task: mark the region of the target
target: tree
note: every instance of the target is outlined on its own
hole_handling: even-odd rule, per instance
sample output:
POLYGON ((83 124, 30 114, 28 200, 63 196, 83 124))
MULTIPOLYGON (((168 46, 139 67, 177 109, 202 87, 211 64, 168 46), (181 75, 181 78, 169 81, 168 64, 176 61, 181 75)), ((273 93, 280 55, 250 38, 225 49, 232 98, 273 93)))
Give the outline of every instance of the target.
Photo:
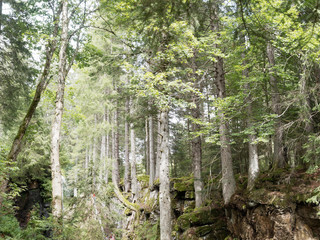
MULTIPOLYGON (((221 149, 221 156, 222 178, 222 186, 223 196, 225 204, 229 203, 232 195, 234 194, 236 188, 234 175, 233 170, 232 158, 231 151, 228 120, 227 120, 223 109, 219 108, 218 111, 219 125, 219 129, 221 149)), ((220 56, 216 56, 216 61, 214 64, 214 78, 216 89, 216 94, 218 98, 222 101, 226 97, 225 78, 225 74, 223 58, 220 56)), ((209 3, 212 4, 211 29, 214 32, 219 34, 219 8, 217 3, 209 3)), ((215 47, 218 48, 218 45, 215 47)))
POLYGON ((169 168, 169 127, 168 114, 168 110, 164 109, 160 109, 160 120, 159 118, 160 125, 160 142, 161 142, 159 151, 160 157, 159 156, 160 164, 159 172, 160 178, 160 189, 159 193, 160 215, 160 234, 161 240, 171 239, 171 233, 172 229, 171 222, 171 204, 170 191, 169 168))
POLYGON ((60 222, 62 217, 62 187, 61 170, 59 157, 60 137, 61 126, 62 116, 64 105, 64 98, 65 82, 67 74, 67 56, 66 52, 68 43, 68 3, 66 0, 62 2, 62 16, 61 21, 62 27, 61 42, 59 56, 59 68, 58 83, 58 87, 56 95, 56 102, 54 119, 52 123, 52 127, 51 154, 51 161, 52 183, 52 212, 53 216, 56 220, 60 222))
MULTIPOLYGON (((149 142, 149 169, 150 167, 149 174, 149 187, 152 187, 155 179, 156 164, 155 160, 154 147, 154 143, 153 130, 154 132, 153 125, 153 118, 151 114, 148 119, 148 124, 149 130, 148 128, 149 138, 148 136, 149 142)), ((151 102, 149 102, 149 108, 151 108, 151 102)))

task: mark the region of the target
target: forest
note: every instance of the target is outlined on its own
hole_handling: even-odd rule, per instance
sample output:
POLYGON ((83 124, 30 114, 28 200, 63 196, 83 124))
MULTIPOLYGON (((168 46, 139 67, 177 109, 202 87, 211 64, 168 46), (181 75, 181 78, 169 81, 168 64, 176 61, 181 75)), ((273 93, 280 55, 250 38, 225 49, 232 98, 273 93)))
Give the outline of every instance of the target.
POLYGON ((112 239, 135 240, 241 240, 320 240, 320 0, 55 0, 0 0, 0 239, 29 240, 47 239, 86 240, 112 239))

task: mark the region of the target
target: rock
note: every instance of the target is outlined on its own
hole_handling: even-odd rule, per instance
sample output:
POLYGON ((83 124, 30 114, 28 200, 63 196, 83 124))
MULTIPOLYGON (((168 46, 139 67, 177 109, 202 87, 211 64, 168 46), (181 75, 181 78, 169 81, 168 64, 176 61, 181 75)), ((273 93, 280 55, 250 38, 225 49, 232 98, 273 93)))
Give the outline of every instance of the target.
POLYGON ((196 209, 195 211, 181 215, 177 220, 178 227, 183 231, 184 231, 189 228, 195 226, 201 226, 215 223, 218 219, 224 218, 224 213, 222 209, 218 209, 210 207, 202 207, 204 208, 196 209))

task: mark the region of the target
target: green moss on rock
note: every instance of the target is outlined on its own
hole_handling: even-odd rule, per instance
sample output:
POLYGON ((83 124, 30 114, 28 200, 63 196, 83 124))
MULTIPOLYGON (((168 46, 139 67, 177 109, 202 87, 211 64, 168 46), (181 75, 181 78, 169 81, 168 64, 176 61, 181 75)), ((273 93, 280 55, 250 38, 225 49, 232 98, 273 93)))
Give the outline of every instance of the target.
POLYGON ((183 177, 181 178, 175 178, 171 179, 171 181, 173 184, 173 190, 175 190, 179 192, 194 191, 194 181, 193 177, 183 177))
POLYGON ((181 215, 177 220, 177 224, 181 230, 185 231, 187 229, 193 226, 201 226, 215 223, 218 219, 223 218, 224 216, 222 209, 218 209, 209 207, 205 207, 197 209, 195 211, 181 215))

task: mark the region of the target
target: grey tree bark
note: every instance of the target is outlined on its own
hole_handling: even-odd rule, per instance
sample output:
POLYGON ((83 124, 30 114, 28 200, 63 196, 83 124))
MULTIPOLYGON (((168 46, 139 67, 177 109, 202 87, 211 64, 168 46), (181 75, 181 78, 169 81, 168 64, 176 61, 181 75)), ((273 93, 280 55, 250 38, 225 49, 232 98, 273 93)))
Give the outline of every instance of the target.
POLYGON ((55 220, 61 221, 62 215, 62 182, 60 162, 60 148, 60 137, 62 118, 63 111, 64 105, 64 95, 66 72, 66 66, 67 58, 66 51, 68 43, 68 4, 66 0, 62 0, 62 9, 61 26, 62 24, 61 42, 59 56, 59 68, 58 83, 56 97, 55 115, 52 123, 51 154, 51 161, 52 183, 52 214, 55 220))
POLYGON ((168 240, 172 239, 171 232, 172 234, 171 211, 170 185, 169 170, 169 129, 168 110, 161 110, 160 115, 160 131, 161 145, 159 150, 160 162, 160 189, 159 193, 160 215, 160 240, 168 240))
MULTIPOLYGON (((190 143, 191 147, 191 156, 193 167, 194 180, 195 198, 195 206, 200 207, 203 202, 203 193, 202 168, 202 155, 201 136, 193 136, 190 143)), ((201 110, 200 97, 195 93, 193 93, 191 99, 194 105, 194 107, 190 109, 192 118, 199 121, 201 120, 201 110)), ((192 63, 193 77, 195 78, 194 87, 196 89, 201 90, 200 80, 196 73, 197 69, 195 58, 192 58, 192 63)), ((197 134, 200 130, 200 125, 192 120, 191 125, 191 130, 193 134, 197 134)))
MULTIPOLYGON (((234 175, 233 171, 233 167, 230 142, 229 131, 229 127, 223 109, 218 109, 218 117, 220 122, 219 129, 221 149, 221 155, 222 177, 222 188, 224 203, 227 204, 230 202, 231 197, 235 192, 236 187, 234 175)), ((219 56, 216 56, 216 61, 214 64, 214 78, 216 89, 216 93, 218 98, 223 99, 226 97, 224 63, 223 58, 219 56)), ((219 17, 218 15, 219 11, 218 6, 215 1, 212 5, 213 8, 211 20, 211 30, 219 35, 219 17)), ((217 44, 215 48, 220 48, 217 44)))
POLYGON ((150 151, 149 146, 149 135, 148 118, 146 118, 145 121, 145 162, 146 160, 145 164, 146 174, 149 175, 150 173, 150 165, 149 156, 150 156, 149 149, 150 151))
MULTIPOLYGON (((110 136, 109 129, 106 134, 106 160, 105 158, 106 165, 104 174, 105 184, 109 183, 108 182, 109 176, 109 171, 108 164, 109 166, 110 149, 110 136)), ((106 116, 106 121, 109 126, 110 123, 110 119, 109 115, 110 117, 109 111, 107 111, 106 116)))
POLYGON ((118 104, 116 101, 116 108, 114 112, 113 127, 113 147, 114 147, 113 151, 112 168, 112 181, 114 185, 119 186, 120 179, 119 172, 119 138, 118 119, 118 115, 119 111, 118 108, 118 104))
MULTIPOLYGON (((130 155, 131 161, 131 190, 133 194, 137 197, 138 191, 137 187, 138 187, 137 181, 136 166, 136 146, 135 135, 134 124, 132 121, 130 124, 130 139, 131 151, 130 155)), ((133 114, 134 108, 132 100, 131 101, 131 109, 130 113, 133 114)))
POLYGON ((22 140, 25 134, 30 122, 37 107, 39 102, 40 102, 42 93, 44 92, 49 82, 50 78, 48 78, 50 71, 51 64, 53 55, 56 49, 58 40, 57 36, 59 28, 59 22, 62 9, 60 6, 54 18, 54 30, 51 38, 49 38, 48 43, 46 49, 46 61, 42 73, 39 78, 39 82, 36 89, 35 94, 27 112, 24 118, 21 123, 17 134, 13 142, 9 153, 7 158, 10 162, 15 161, 20 151, 22 140))
MULTIPOLYGON (((124 174, 124 180, 125 192, 128 192, 130 189, 130 181, 129 176, 130 172, 129 153, 129 125, 127 117, 126 116, 125 123, 125 134, 124 138, 125 148, 125 154, 124 165, 125 169, 124 174)), ((126 102, 126 113, 128 113, 130 112, 129 107, 129 100, 127 97, 126 102)))
MULTIPOLYGON (((257 138, 256 134, 252 133, 250 134, 249 135, 249 141, 248 145, 249 149, 249 163, 248 176, 248 180, 247 189, 251 190, 254 186, 255 180, 257 179, 259 172, 258 146, 256 142, 255 142, 257 138)), ((251 88, 249 82, 244 85, 246 96, 247 94, 246 100, 247 108, 246 106, 247 112, 246 122, 247 124, 247 128, 251 129, 251 131, 254 131, 253 126, 253 122, 252 118, 253 114, 252 109, 252 97, 250 92, 251 88)), ((243 75, 245 78, 249 78, 249 70, 250 69, 246 68, 243 71, 243 75)), ((243 62, 244 66, 248 65, 246 61, 243 62)), ((243 60, 245 57, 244 53, 243 52, 242 56, 243 60)))
POLYGON ((305 56, 302 63, 302 69, 300 77, 299 85, 300 95, 301 95, 300 100, 301 108, 300 117, 303 122, 305 122, 305 131, 308 135, 314 131, 314 123, 312 118, 311 109, 311 105, 309 93, 308 88, 308 79, 309 75, 307 67, 308 62, 307 57, 308 56, 305 56))
POLYGON ((149 173, 149 187, 152 187, 155 179, 155 168, 156 170, 155 163, 154 146, 153 128, 153 119, 152 115, 148 117, 149 127, 149 164, 150 168, 149 173))
MULTIPOLYGON (((193 167, 194 178, 195 200, 195 205, 196 207, 200 207, 202 205, 203 201, 203 183, 201 174, 202 162, 202 158, 201 137, 197 136, 192 138, 191 143, 191 152, 193 167)), ((192 109, 191 110, 192 117, 197 120, 200 120, 201 116, 199 100, 200 100, 198 96, 194 95, 193 94, 192 99, 192 100, 196 107, 192 109)), ((198 123, 192 122, 191 125, 191 129, 193 133, 200 131, 200 127, 198 123)))
POLYGON ((157 115, 157 147, 156 158, 155 162, 156 161, 155 165, 156 165, 155 175, 155 179, 159 179, 160 167, 160 150, 161 142, 161 138, 160 131, 161 133, 160 116, 160 111, 157 115))
POLYGON ((273 113, 277 115, 277 117, 274 124, 275 132, 273 141, 274 145, 273 158, 273 168, 283 168, 285 165, 284 149, 283 136, 283 129, 282 122, 280 117, 281 113, 281 102, 280 95, 278 87, 278 81, 276 77, 275 68, 274 70, 275 65, 274 48, 270 42, 268 42, 267 45, 267 55, 269 63, 270 84, 271 90, 271 108, 273 113))
POLYGON ((0 34, 2 30, 2 12, 3 0, 0 0, 0 34))
MULTIPOLYGON (((92 153, 92 168, 91 166, 92 171, 92 175, 93 181, 92 190, 95 191, 96 189, 96 180, 97 162, 97 138, 94 134, 93 138, 92 153)), ((95 130, 97 127, 97 117, 95 113, 94 115, 94 122, 95 130)))
MULTIPOLYGON (((100 181, 102 182, 104 179, 105 174, 106 170, 106 134, 104 130, 103 131, 101 138, 100 155, 100 164, 104 167, 100 168, 99 177, 100 181)), ((103 119, 102 120, 105 127, 106 119, 106 110, 104 109, 103 119)))

